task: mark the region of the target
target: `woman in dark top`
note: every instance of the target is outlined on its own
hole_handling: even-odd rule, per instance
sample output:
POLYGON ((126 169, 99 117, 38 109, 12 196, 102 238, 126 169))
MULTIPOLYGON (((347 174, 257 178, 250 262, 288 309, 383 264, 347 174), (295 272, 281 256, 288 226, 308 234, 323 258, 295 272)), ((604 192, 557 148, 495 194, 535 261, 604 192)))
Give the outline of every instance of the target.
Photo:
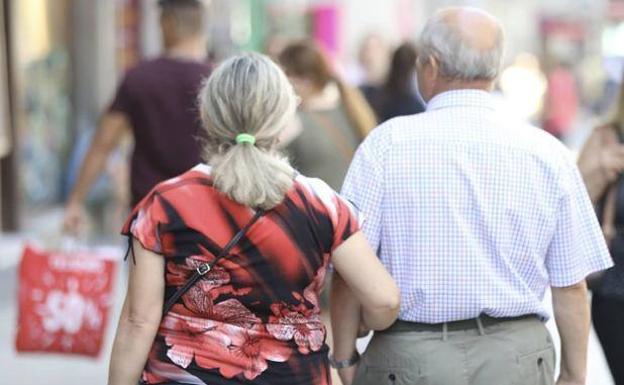
MULTIPOLYGON (((127 295, 119 324, 111 358, 109 385, 162 384, 219 384, 330 385, 328 350, 325 340, 326 332, 320 318, 319 296, 330 261, 363 307, 362 320, 366 326, 376 329, 387 328, 397 318, 399 297, 398 288, 362 236, 357 211, 322 181, 297 174, 277 151, 279 134, 296 111, 296 96, 284 73, 266 57, 256 54, 244 54, 224 62, 213 74, 200 92, 199 106, 207 139, 205 147, 208 163, 199 165, 180 176, 160 184, 137 205, 123 229, 134 243, 127 295)), ((335 357, 340 363, 350 357, 335 357)))
POLYGON ((592 321, 602 346, 616 385, 624 385, 624 174, 624 85, 623 83, 615 117, 612 121, 595 129, 587 141, 580 155, 578 163, 592 201, 596 204, 598 215, 614 261, 615 266, 590 281, 590 286, 593 286, 592 309, 592 321))
POLYGON ((404 43, 397 48, 393 54, 388 76, 383 86, 375 92, 369 95, 370 101, 376 113, 380 123, 398 116, 410 115, 419 113, 424 111, 424 106, 420 98, 417 93, 415 68, 417 55, 417 51, 412 43, 404 43))

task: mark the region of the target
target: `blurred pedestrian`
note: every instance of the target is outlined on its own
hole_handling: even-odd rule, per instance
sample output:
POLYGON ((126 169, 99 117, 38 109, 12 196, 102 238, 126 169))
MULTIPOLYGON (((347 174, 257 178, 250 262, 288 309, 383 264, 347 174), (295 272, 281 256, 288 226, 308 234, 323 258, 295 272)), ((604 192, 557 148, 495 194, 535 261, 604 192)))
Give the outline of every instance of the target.
POLYGON ((391 54, 391 48, 386 39, 380 34, 376 32, 371 32, 364 37, 359 48, 357 57, 361 72, 358 79, 353 79, 355 85, 356 83, 367 100, 370 102, 370 98, 383 83, 387 73, 391 54))
POLYGON ((590 196, 597 209, 598 217, 601 223, 615 266, 589 281, 593 289, 592 303, 592 316, 593 324, 602 346, 616 385, 624 385, 624 303, 624 179, 623 175, 624 169, 624 82, 620 89, 620 95, 615 115, 611 121, 594 129, 584 146, 579 157, 578 164, 586 184, 590 196))
POLYGON ((293 129, 295 138, 291 140, 288 150, 292 157, 294 165, 299 171, 306 175, 323 179, 334 189, 340 189, 353 154, 358 145, 376 124, 374 113, 359 91, 346 85, 332 70, 326 58, 317 45, 309 40, 288 45, 280 55, 280 63, 293 84, 295 91, 301 99, 301 105, 298 112, 297 128, 293 129))
MULTIPOLYGON (((590 322, 585 276, 613 265, 574 158, 560 142, 537 128, 500 112, 491 93, 500 70, 504 46, 504 34, 499 21, 481 10, 463 7, 442 9, 428 20, 420 39, 417 67, 421 95, 428 104, 425 113, 394 119, 375 129, 358 150, 345 182, 343 194, 365 213, 364 233, 399 284, 402 295, 400 320, 384 332, 375 334, 359 368, 341 369, 347 385, 355 374, 355 384, 378 384, 387 379, 394 383, 501 385, 541 385, 554 383, 555 353, 552 339, 543 323, 551 316, 543 303, 544 292, 551 286, 555 319, 562 342, 562 359, 558 385, 585 384, 586 358, 590 322)), ((332 305, 336 360, 351 356, 355 348, 357 302, 344 295, 332 305)), ((333 290, 345 291, 334 282, 333 290)))
POLYGON ((89 190, 105 166, 108 156, 117 146, 126 133, 132 133, 135 143, 132 155, 130 180, 132 204, 137 204, 158 182, 172 177, 192 167, 200 161, 200 147, 197 141, 199 127, 195 103, 197 91, 203 78, 209 74, 210 68, 206 60, 206 41, 204 31, 204 8, 201 0, 160 0, 161 16, 160 20, 165 50, 164 54, 156 59, 145 61, 127 72, 117 90, 114 100, 101 119, 68 201, 64 221, 65 230, 76 234, 85 220, 84 202, 89 190))
POLYGON ((417 92, 416 73, 416 64, 417 52, 416 48, 413 44, 408 42, 400 45, 394 52, 392 58, 388 75, 384 84, 375 92, 371 92, 369 100, 377 115, 379 122, 382 123, 395 117, 416 114, 424 111, 424 106, 417 92))
POLYGON ((544 107, 544 129, 562 141, 572 130, 578 112, 579 102, 578 88, 576 79, 569 65, 561 61, 547 76, 547 88, 544 107))
POLYGON ((291 85, 279 67, 263 55, 249 53, 232 58, 217 68, 200 93, 200 110, 207 138, 204 154, 210 161, 156 187, 135 209, 123 231, 133 239, 134 250, 127 295, 111 357, 109 385, 136 385, 140 378, 144 384, 216 384, 329 385, 328 348, 325 344, 325 331, 320 319, 319 294, 330 261, 363 306, 363 317, 369 327, 381 329, 391 325, 398 313, 399 290, 359 230, 359 219, 354 209, 325 183, 296 173, 276 149, 281 131, 295 113, 297 101, 291 85))

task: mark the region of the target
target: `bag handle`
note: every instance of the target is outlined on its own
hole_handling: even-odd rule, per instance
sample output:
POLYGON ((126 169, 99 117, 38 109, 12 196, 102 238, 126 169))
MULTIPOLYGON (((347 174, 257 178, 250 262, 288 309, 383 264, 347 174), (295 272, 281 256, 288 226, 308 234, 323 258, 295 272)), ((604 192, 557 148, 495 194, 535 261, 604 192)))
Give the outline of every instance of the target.
POLYGON ((339 150, 347 162, 350 162, 354 155, 355 150, 348 142, 348 138, 342 133, 340 129, 329 117, 322 114, 322 112, 313 111, 309 111, 308 116, 320 126, 331 139, 333 143, 339 150))
POLYGON ((221 260, 227 257, 234 246, 236 246, 250 229, 260 218, 264 214, 264 210, 258 210, 249 222, 229 241, 212 262, 207 263, 200 265, 186 283, 175 292, 167 301, 163 309, 163 317, 167 314, 179 299, 187 292, 205 275, 212 270, 213 267, 221 260))

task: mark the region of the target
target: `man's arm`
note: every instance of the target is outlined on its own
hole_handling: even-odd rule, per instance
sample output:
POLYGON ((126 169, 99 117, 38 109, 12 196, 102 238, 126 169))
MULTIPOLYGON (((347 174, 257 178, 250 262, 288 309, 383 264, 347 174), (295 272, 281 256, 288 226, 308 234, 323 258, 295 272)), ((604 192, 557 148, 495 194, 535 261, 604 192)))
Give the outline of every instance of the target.
POLYGON ((585 384, 586 364, 590 317, 585 278, 589 275, 613 266, 603 234, 579 171, 570 153, 564 152, 565 160, 558 179, 560 198, 556 213, 554 229, 545 258, 545 263, 552 292, 555 319, 562 341, 561 373, 557 385, 585 384))
POLYGON ((587 295, 587 289, 585 280, 575 285, 561 288, 553 287, 552 293, 555 320, 561 339, 561 370, 557 385, 584 385, 586 380, 587 352, 590 324, 590 312, 587 295))
POLYGON ((82 224, 84 216, 84 202, 91 187, 104 168, 109 155, 118 145, 124 134, 130 130, 130 124, 127 118, 123 113, 117 112, 109 112, 103 116, 97 129, 85 159, 80 169, 78 177, 69 197, 66 209, 64 221, 64 229, 71 233, 76 234, 82 224))
MULTIPOLYGON (((331 300, 330 307, 331 323, 333 335, 333 356, 335 360, 342 361, 350 359, 356 351, 356 341, 361 318, 360 314, 361 310, 360 304, 352 294, 346 283, 338 273, 334 272, 331 283, 331 300)), ((351 367, 338 370, 343 385, 351 385, 354 377, 357 364, 351 367)))

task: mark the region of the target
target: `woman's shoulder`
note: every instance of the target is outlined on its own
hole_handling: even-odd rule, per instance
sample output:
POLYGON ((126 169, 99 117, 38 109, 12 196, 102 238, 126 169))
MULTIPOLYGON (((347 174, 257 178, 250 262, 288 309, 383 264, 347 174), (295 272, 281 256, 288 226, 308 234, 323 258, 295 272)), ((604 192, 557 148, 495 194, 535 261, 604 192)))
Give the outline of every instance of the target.
POLYGON ((308 202, 317 207, 320 205, 331 215, 335 215, 345 207, 350 211, 356 211, 352 204, 344 198, 324 181, 318 178, 307 177, 303 175, 298 175, 295 180, 295 191, 304 195, 308 202))
POLYGON ((620 130, 617 124, 613 122, 606 122, 598 125, 594 127, 587 140, 585 144, 590 144, 596 142, 601 144, 618 141, 618 131, 620 130))
POLYGON ((135 219, 150 217, 153 222, 166 217, 165 213, 166 209, 172 209, 177 211, 181 209, 185 210, 192 205, 194 210, 199 210, 201 205, 208 201, 205 199, 198 199, 198 186, 204 192, 216 191, 213 187, 209 166, 200 164, 178 176, 161 182, 154 187, 133 209, 127 220, 122 232, 125 234, 129 232, 135 219))
POLYGON ((338 104, 329 108, 321 109, 302 109, 298 111, 298 115, 304 122, 310 120, 318 124, 319 119, 331 120, 333 124, 339 123, 340 124, 348 122, 348 118, 346 108, 343 104, 338 104))
POLYGON ((205 164, 199 164, 194 167, 179 175, 159 183, 154 189, 162 193, 168 191, 178 189, 184 186, 196 184, 212 186, 211 167, 205 164))
POLYGON ((613 135, 617 135, 617 131, 623 130, 619 122, 614 120, 606 121, 600 122, 594 126, 593 131, 592 129, 592 134, 613 135))
POLYGON ((332 230, 335 236, 339 236, 334 240, 339 243, 338 239, 345 239, 360 229, 363 219, 358 209, 350 202, 342 197, 325 182, 321 179, 308 177, 301 175, 296 177, 295 184, 299 194, 298 199, 308 208, 313 208, 316 213, 330 221, 320 221, 321 224, 331 223, 332 230))
POLYGON ((187 171, 177 176, 161 182, 154 187, 148 196, 159 195, 174 196, 182 191, 188 191, 191 186, 205 187, 212 189, 213 187, 213 180, 210 173, 211 167, 205 164, 198 164, 198 165, 187 171))
POLYGON ((319 178, 310 177, 300 174, 295 177, 295 188, 305 189, 310 192, 320 197, 327 196, 331 196, 337 194, 326 182, 319 178))

